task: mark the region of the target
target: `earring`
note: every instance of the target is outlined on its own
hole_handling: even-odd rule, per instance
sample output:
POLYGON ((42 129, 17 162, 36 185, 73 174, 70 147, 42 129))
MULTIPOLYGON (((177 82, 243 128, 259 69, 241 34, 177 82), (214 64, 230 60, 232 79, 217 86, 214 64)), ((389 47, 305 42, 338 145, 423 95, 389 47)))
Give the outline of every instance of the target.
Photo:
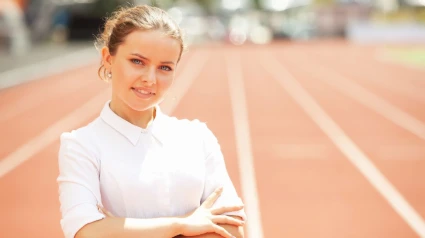
POLYGON ((111 72, 110 71, 107 75, 108 78, 111 78, 112 76, 111 72))

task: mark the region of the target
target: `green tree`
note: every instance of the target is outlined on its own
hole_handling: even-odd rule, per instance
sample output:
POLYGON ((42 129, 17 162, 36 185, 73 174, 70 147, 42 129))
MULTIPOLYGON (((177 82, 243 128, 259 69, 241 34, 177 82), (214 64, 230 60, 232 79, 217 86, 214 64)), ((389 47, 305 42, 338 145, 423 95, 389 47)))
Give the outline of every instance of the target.
POLYGON ((253 3, 254 7, 254 8, 258 9, 262 9, 261 5, 261 1, 263 0, 253 0, 254 5, 253 3))

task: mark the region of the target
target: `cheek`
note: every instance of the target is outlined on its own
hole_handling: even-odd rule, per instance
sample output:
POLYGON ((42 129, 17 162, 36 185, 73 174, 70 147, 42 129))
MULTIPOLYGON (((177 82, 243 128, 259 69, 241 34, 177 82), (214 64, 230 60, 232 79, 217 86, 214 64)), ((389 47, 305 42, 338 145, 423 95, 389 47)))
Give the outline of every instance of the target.
POLYGON ((120 75, 124 76, 128 76, 134 74, 134 67, 132 67, 132 65, 124 61, 122 63, 121 61, 119 65, 117 65, 118 70, 120 71, 120 75))
POLYGON ((172 84, 174 79, 173 75, 170 74, 170 75, 159 77, 157 83, 157 88, 163 92, 161 93, 166 93, 163 91, 167 91, 170 88, 172 84))
POLYGON ((116 81, 120 81, 116 83, 118 83, 120 87, 130 87, 132 83, 133 84, 135 76, 136 78, 139 73, 129 64, 124 62, 116 65, 114 73, 116 81))

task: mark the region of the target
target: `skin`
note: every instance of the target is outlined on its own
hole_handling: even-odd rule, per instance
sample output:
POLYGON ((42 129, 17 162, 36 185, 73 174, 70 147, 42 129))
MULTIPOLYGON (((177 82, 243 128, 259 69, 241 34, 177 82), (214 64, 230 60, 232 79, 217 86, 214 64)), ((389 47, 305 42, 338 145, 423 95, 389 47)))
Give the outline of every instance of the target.
MULTIPOLYGON (((197 220, 202 219, 201 216, 211 216, 211 214, 221 214, 229 210, 229 208, 219 208, 214 210, 208 211, 209 208, 213 205, 216 200, 220 195, 220 192, 216 190, 213 194, 211 194, 207 200, 201 205, 201 207, 190 213, 178 218, 181 219, 193 219, 197 220), (194 213, 203 214, 200 216, 193 215, 194 213)), ((243 223, 239 225, 232 225, 222 224, 221 227, 225 229, 231 236, 238 238, 243 238, 244 236, 243 223)), ((190 234, 190 236, 180 235, 174 236, 174 238, 183 238, 187 237, 196 238, 222 238, 223 236, 219 234, 211 232, 208 233, 197 235, 190 234)), ((110 212, 102 206, 98 206, 99 211, 101 211, 106 216, 110 218, 116 217, 110 212)), ((242 221, 242 218, 237 216, 228 216, 235 219, 238 221, 242 221)), ((233 209, 237 210, 243 207, 234 207, 233 209)))
MULTIPOLYGON (((123 44, 119 46, 116 52, 113 56, 107 47, 102 48, 102 58, 107 72, 111 72, 112 96, 110 106, 111 110, 124 119, 137 126, 144 128, 155 118, 154 107, 163 100, 174 81, 175 70, 177 66, 181 48, 180 43, 176 40, 164 35, 161 31, 134 31, 127 36, 123 44), (148 97, 138 94, 137 89, 152 92, 148 97)), ((114 216, 103 208, 98 207, 106 216, 106 218, 86 225, 76 233, 76 238, 89 237, 118 237, 122 238, 131 237, 159 237, 167 238, 176 237, 209 238, 234 237, 243 238, 243 220, 239 217, 222 215, 223 213, 241 210, 242 206, 211 208, 215 201, 221 194, 221 190, 218 189, 198 208, 189 214, 181 217, 173 217, 149 219, 120 218, 114 216)))
POLYGON ((106 70, 112 74, 111 85, 112 83, 112 97, 110 107, 116 114, 135 125, 145 128, 152 119, 154 114, 153 110, 155 106, 163 100, 172 85, 175 75, 175 71, 180 53, 180 43, 176 40, 166 36, 159 31, 135 31, 128 35, 124 43, 119 46, 115 55, 111 55, 107 47, 102 48, 102 54, 106 70), (134 89, 142 89, 150 91, 154 94, 150 98, 144 99, 138 97, 134 89))

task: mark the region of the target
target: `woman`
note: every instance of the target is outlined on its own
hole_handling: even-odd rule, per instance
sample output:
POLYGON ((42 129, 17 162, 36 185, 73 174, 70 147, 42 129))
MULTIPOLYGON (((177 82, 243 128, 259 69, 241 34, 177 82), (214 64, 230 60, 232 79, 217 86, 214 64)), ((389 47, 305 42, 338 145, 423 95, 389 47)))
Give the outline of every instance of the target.
POLYGON ((104 30, 97 41, 102 57, 102 64, 98 72, 101 78, 112 84, 112 97, 104 106, 99 117, 84 127, 62 134, 58 160, 60 172, 58 179, 62 218, 61 225, 66 238, 81 237, 168 237, 243 237, 243 225, 246 218, 242 204, 227 173, 222 153, 216 138, 206 125, 196 120, 183 120, 163 114, 158 105, 166 95, 174 79, 174 73, 185 47, 181 31, 163 10, 145 5, 119 10, 107 21, 104 30))

